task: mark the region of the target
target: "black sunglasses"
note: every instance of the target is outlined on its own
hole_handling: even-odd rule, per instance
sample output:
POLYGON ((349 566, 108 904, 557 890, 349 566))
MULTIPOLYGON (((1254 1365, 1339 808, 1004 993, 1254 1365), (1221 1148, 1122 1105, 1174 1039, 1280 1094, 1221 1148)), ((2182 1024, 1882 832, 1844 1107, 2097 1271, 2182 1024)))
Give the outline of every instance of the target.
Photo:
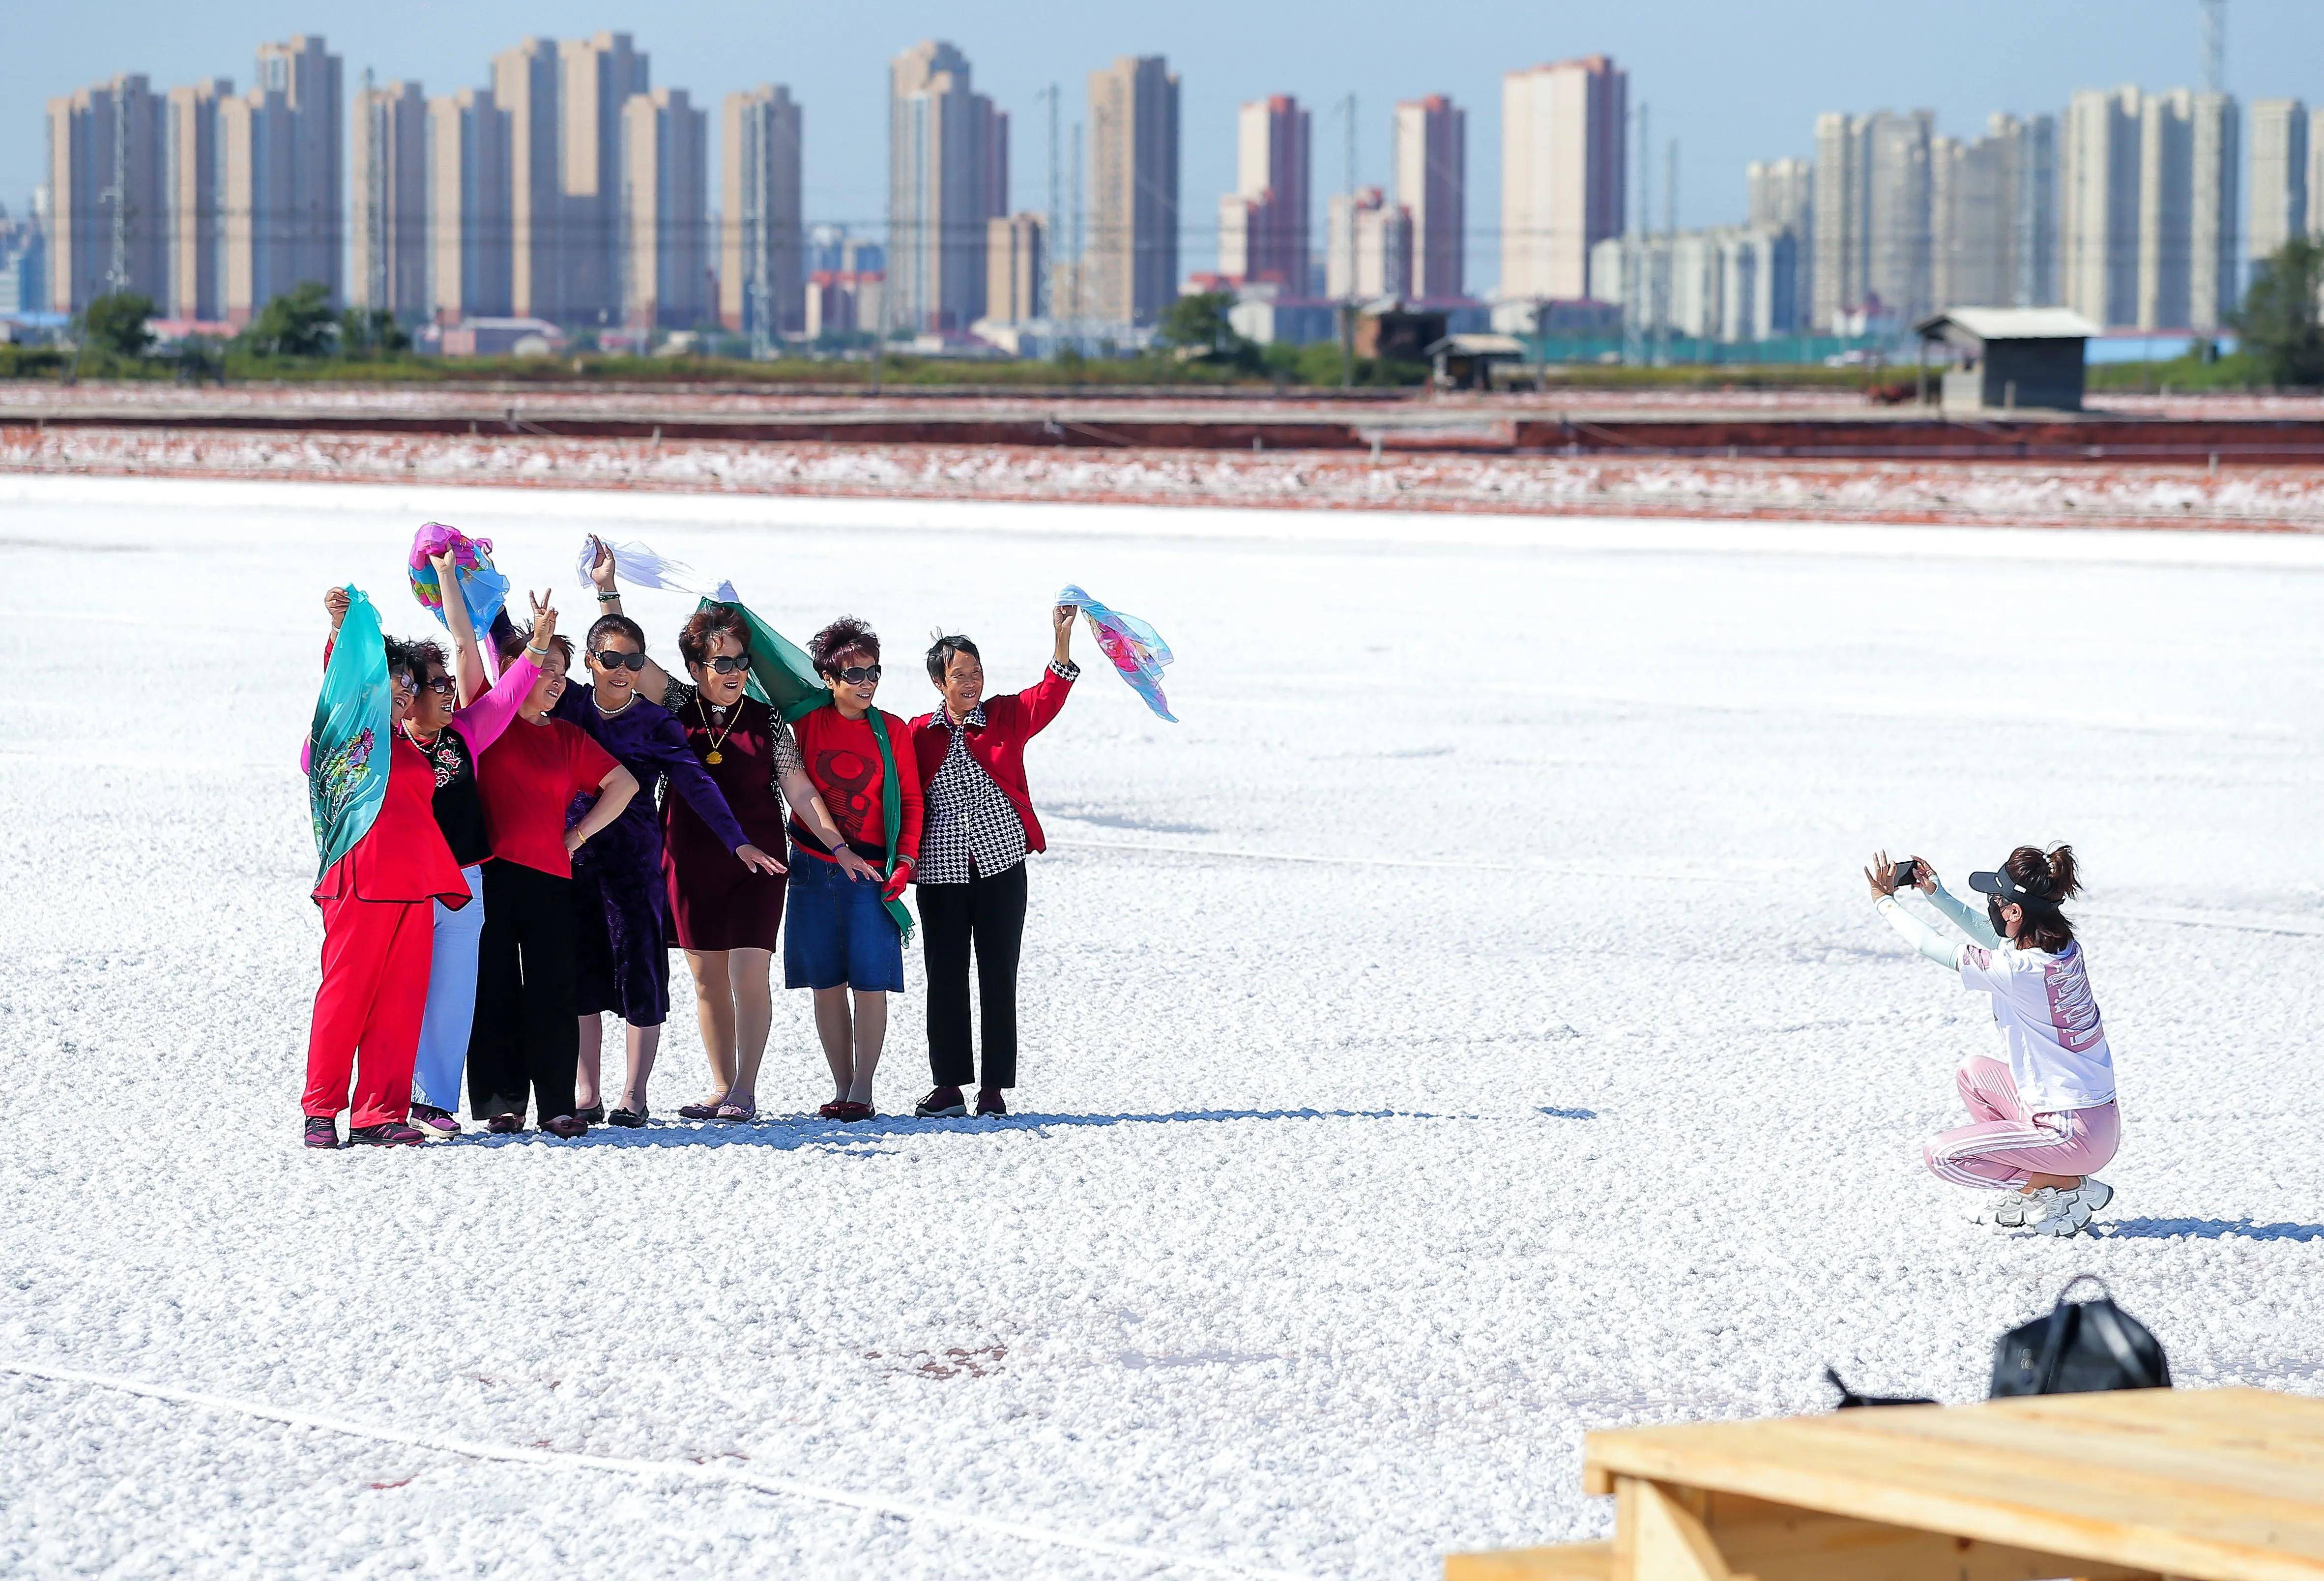
POLYGON ((603 669, 626 669, 641 672, 648 661, 643 652, 626 653, 610 650, 592 652, 591 656, 603 669))
POLYGON ((723 655, 705 659, 702 662, 705 667, 716 673, 724 675, 747 670, 750 662, 746 657, 726 656, 723 655))
POLYGON ((881 664, 875 663, 867 666, 850 666, 835 671, 837 678, 844 682, 850 684, 860 684, 866 681, 876 682, 881 679, 882 671, 881 664))
POLYGON ((421 683, 420 689, 444 695, 452 695, 456 691, 456 680, 450 676, 438 675, 433 679, 421 683))

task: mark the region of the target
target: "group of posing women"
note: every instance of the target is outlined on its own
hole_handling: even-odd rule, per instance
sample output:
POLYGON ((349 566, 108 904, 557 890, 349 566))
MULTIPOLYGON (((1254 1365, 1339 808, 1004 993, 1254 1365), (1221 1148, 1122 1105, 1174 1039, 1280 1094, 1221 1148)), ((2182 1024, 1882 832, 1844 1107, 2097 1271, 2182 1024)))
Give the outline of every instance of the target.
MULTIPOLYGON (((622 611, 613 553, 591 540, 598 614, 576 658, 546 593, 531 600, 531 624, 476 633, 450 552, 433 556, 450 643, 384 638, 390 730, 384 793, 366 829, 326 867, 313 892, 326 924, 303 1104, 308 1147, 338 1148, 337 1114, 352 1106, 350 1142, 405 1145, 456 1134, 464 1072, 471 1116, 496 1133, 539 1128, 570 1139, 599 1123, 641 1127, 669 999, 669 952, 682 948, 693 976, 712 1092, 678 1112, 690 1120, 751 1122, 772 1017, 771 969, 779 938, 787 987, 807 989, 835 1092, 824 1118, 865 1121, 911 918, 900 897, 917 885, 934 1088, 915 1110, 922 1115, 964 1115, 976 1068, 968 977, 973 954, 981 998, 983 1065, 974 1111, 1001 1115, 1016 1078, 1016 975, 1027 904, 1025 858, 1045 846, 1026 788, 1024 745, 1060 711, 1079 672, 1070 655, 1074 608, 1053 610, 1054 655, 1036 687, 988 698, 977 646, 964 636, 939 636, 926 659, 941 706, 909 723, 874 706, 882 676, 880 638, 860 619, 835 619, 798 652, 736 603, 706 600, 677 634, 683 680, 649 658, 645 631, 622 611), (625 1023, 625 1073, 611 1108, 600 1081, 603 1015, 625 1023), (797 679, 780 707, 749 689, 779 676, 797 679)), ((325 598, 337 643, 351 594, 334 588, 325 598)))

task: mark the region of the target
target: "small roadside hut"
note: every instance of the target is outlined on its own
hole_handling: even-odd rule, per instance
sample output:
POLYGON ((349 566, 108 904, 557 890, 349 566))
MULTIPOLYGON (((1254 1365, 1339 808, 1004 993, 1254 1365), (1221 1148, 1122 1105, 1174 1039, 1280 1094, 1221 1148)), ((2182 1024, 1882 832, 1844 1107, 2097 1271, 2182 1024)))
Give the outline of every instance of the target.
POLYGON ((1439 389, 1491 389, 1491 368, 1494 364, 1521 362, 1526 354, 1524 343, 1512 336, 1486 333, 1458 333, 1446 336, 1425 347, 1425 354, 1434 365, 1433 384, 1439 389))
POLYGON ((2012 411, 2020 408, 2080 411, 2083 402, 2086 341, 2099 331, 2088 320, 2069 309, 1967 307, 1950 310, 1916 323, 1923 368, 1928 367, 1932 346, 1942 351, 1941 406, 1947 411, 2012 411))

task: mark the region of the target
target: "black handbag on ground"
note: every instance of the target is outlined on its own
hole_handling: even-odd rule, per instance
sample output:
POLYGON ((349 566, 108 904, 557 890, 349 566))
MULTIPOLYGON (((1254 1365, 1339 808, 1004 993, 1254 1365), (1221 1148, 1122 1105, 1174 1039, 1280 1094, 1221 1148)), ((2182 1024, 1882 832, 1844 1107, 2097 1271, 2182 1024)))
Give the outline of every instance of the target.
POLYGON ((2167 1358, 2153 1335, 2114 1303, 2109 1291, 2092 1300, 2073 1303, 2065 1298, 2085 1279, 2107 1288, 2095 1275, 2082 1274, 2068 1283, 2052 1313, 2007 1332, 1997 1347, 1989 1399, 2135 1389, 2172 1387, 2167 1358))

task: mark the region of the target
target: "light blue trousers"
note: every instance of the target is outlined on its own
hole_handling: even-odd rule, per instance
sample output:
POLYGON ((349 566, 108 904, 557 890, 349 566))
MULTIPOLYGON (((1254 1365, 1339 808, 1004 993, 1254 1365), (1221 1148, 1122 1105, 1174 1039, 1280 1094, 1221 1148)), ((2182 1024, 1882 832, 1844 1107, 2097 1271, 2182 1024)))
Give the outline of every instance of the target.
POLYGON ((412 1101, 457 1114, 461 1105, 461 1085, 475 1013, 479 940, 484 923, 481 864, 462 869, 472 898, 468 905, 455 911, 435 901, 432 940, 433 955, 427 1001, 414 1069, 412 1101))

